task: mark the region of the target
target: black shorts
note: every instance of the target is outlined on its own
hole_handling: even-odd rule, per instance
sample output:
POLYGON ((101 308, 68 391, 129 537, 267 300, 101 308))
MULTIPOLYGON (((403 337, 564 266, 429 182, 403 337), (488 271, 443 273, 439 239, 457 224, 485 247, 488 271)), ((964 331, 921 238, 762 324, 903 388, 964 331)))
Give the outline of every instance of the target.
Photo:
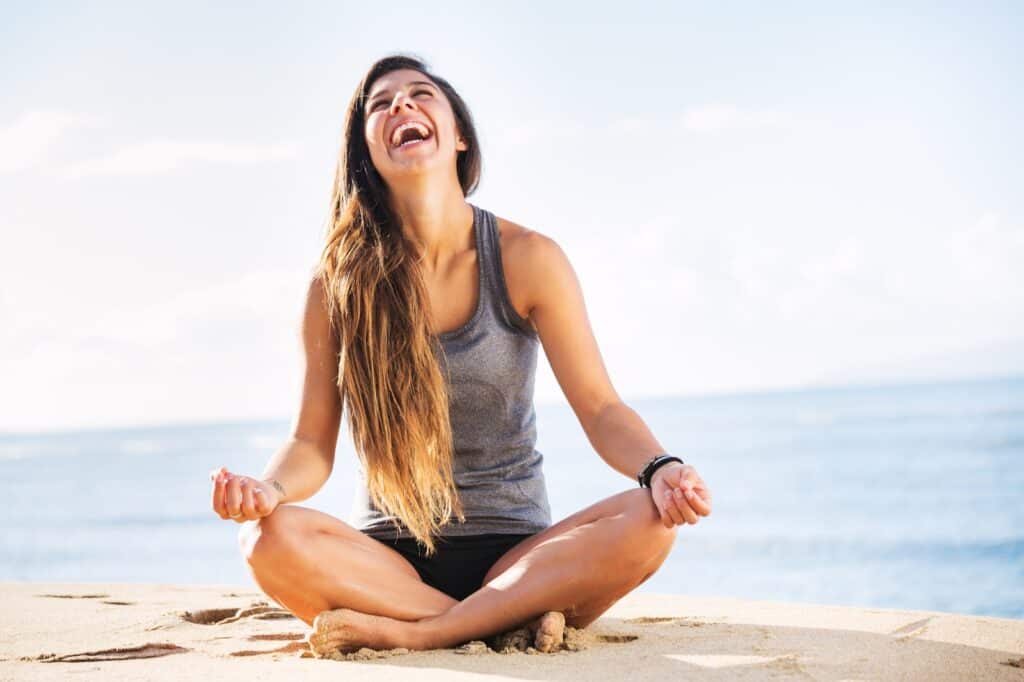
POLYGON ((460 601, 480 588, 489 569, 512 547, 534 534, 513 534, 490 533, 478 535, 435 537, 435 554, 429 558, 424 555, 425 550, 418 546, 415 538, 398 538, 392 539, 374 538, 398 551, 414 566, 424 583, 428 584, 460 601))

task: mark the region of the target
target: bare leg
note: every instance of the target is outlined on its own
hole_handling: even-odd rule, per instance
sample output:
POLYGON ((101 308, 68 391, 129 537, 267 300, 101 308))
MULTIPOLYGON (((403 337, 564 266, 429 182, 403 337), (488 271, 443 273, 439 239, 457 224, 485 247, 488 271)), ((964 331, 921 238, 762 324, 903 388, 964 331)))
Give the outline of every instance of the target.
POLYGON ((414 567, 398 552, 329 515, 309 508, 289 504, 278 507, 270 516, 243 524, 239 534, 240 545, 256 582, 265 593, 311 626, 318 613, 342 607, 402 620, 414 620, 440 614, 458 602, 450 596, 422 582, 414 567))
POLYGON ((652 575, 671 549, 675 536, 674 529, 664 529, 648 490, 636 489, 603 500, 560 528, 553 527, 524 542, 533 544, 524 549, 516 547, 509 563, 504 556, 483 588, 440 614, 411 624, 413 648, 434 648, 450 646, 473 638, 491 635, 521 624, 547 611, 562 611, 568 624, 578 628, 587 626, 616 602, 652 575))
POLYGON ((485 586, 440 614, 410 622, 372 616, 348 608, 334 611, 318 630, 319 645, 349 651, 359 647, 428 649, 448 647, 473 639, 485 638, 533 621, 548 611, 563 611, 569 625, 583 628, 654 573, 670 552, 677 530, 663 527, 649 490, 637 488, 606 498, 516 545, 497 562, 485 578, 485 586))

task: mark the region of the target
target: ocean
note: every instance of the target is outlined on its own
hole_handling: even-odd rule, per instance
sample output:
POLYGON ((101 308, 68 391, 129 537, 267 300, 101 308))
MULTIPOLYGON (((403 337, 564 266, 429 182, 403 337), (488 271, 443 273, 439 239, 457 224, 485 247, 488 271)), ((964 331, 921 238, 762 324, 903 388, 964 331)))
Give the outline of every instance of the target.
MULTIPOLYGON (((923 384, 845 387, 628 400, 668 450, 696 467, 714 495, 713 513, 696 524, 681 526, 671 554, 655 575, 635 590, 851 606, 931 610, 1024 619, 1024 377, 923 384)), ((259 477, 268 458, 287 439, 290 421, 284 420, 28 434, 0 434, 0 484, 4 510, 0 517, 0 580, 254 584, 237 546, 238 523, 222 520, 211 510, 209 470, 223 465, 235 472, 259 477)), ((538 449, 543 455, 553 521, 637 483, 609 467, 592 448, 568 405, 537 405, 538 449)), ((317 495, 299 503, 347 519, 357 467, 346 429, 342 428, 333 476, 317 495)))

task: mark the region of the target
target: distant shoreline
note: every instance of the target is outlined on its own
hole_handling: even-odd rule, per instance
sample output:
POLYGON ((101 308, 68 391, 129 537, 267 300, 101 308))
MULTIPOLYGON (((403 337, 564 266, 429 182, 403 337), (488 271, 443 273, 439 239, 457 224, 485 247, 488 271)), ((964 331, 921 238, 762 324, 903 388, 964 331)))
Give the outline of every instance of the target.
MULTIPOLYGON (((671 394, 635 397, 623 396, 624 400, 638 405, 677 400, 691 400, 737 398, 751 398, 796 395, 819 392, 824 393, 835 393, 877 390, 968 385, 979 385, 1004 382, 1024 382, 1024 373, 1015 373, 959 378, 881 382, 806 384, 787 387, 671 394)), ((61 427, 45 430, 0 430, 0 439, 11 438, 51 437, 64 435, 87 434, 93 435, 146 432, 165 430, 264 426, 270 424, 287 424, 291 418, 280 416, 262 417, 229 417, 221 419, 201 419, 126 425, 107 425, 84 427, 61 427)), ((565 401, 547 401, 535 400, 536 407, 569 407, 565 401)))

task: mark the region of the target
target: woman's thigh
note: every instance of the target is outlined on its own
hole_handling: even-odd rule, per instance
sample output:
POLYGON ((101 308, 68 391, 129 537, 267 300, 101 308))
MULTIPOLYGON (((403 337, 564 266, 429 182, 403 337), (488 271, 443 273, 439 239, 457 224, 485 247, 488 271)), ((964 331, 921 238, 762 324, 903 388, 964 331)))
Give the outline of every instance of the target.
POLYGON ((660 523, 660 516, 654 503, 649 488, 634 488, 605 498, 574 513, 532 536, 515 545, 491 567, 484 579, 485 584, 503 572, 535 547, 547 541, 558 541, 559 537, 580 526, 600 519, 622 515, 632 515, 636 520, 638 526, 651 525, 654 533, 664 532, 666 542, 670 544, 674 535, 674 529, 667 529, 660 523))
POLYGON ((270 516, 243 524, 240 540, 256 579, 265 592, 303 620, 310 622, 320 611, 343 607, 404 620, 417 620, 443 613, 458 601, 443 592, 423 582, 414 566, 398 551, 324 512, 293 504, 279 506, 270 516))
POLYGON ((308 533, 317 532, 331 535, 351 546, 374 555, 379 567, 385 570, 401 572, 410 577, 420 578, 414 566, 399 552, 333 516, 319 510, 288 503, 277 508, 273 515, 290 531, 295 530, 308 533), (283 516, 277 513, 283 512, 283 516))

